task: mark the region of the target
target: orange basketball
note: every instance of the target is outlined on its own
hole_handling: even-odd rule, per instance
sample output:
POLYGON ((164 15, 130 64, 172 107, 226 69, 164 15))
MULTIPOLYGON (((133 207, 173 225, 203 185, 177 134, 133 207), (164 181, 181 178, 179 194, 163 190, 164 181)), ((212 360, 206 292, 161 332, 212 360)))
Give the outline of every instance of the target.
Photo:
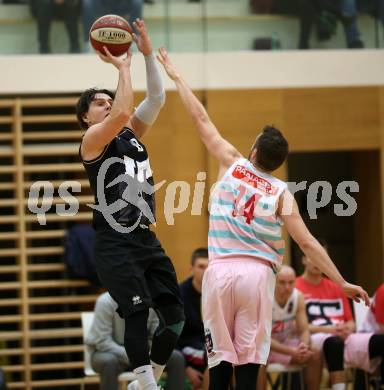
POLYGON ((89 35, 90 43, 95 50, 104 53, 103 46, 106 46, 112 55, 119 56, 127 52, 132 42, 132 29, 125 19, 117 15, 104 15, 96 20, 91 27, 89 35))

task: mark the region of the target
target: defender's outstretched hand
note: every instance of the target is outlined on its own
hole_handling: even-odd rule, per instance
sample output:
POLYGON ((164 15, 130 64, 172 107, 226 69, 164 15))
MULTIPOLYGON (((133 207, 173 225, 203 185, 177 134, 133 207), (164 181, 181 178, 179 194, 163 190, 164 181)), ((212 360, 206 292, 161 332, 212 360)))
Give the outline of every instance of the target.
POLYGON ((180 75, 170 60, 170 59, 166 50, 163 46, 159 50, 159 55, 158 53, 157 58, 159 61, 163 66, 168 76, 174 81, 175 81, 180 78, 180 75))
POLYGON ((360 302, 361 300, 367 305, 365 306, 370 306, 370 302, 369 297, 367 293, 362 287, 346 282, 341 286, 345 294, 356 302, 360 302))
POLYGON ((152 52, 152 45, 145 23, 142 19, 137 18, 133 25, 138 33, 140 34, 138 35, 137 36, 134 32, 132 35, 133 39, 136 44, 138 49, 144 56, 149 56, 152 52))
POLYGON ((126 55, 125 57, 121 56, 120 57, 114 56, 111 54, 106 46, 103 46, 104 50, 106 54, 100 53, 102 52, 97 52, 101 60, 107 63, 111 63, 113 65, 119 70, 123 67, 130 67, 131 63, 132 54, 130 50, 128 50, 126 55))

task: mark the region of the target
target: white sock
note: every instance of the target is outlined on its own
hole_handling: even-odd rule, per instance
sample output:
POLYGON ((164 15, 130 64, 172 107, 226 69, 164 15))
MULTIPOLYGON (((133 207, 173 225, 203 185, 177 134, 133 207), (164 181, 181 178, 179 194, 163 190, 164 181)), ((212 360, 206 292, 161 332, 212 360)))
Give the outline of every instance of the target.
POLYGON ((332 390, 345 390, 346 388, 346 387, 345 383, 336 383, 338 384, 333 384, 332 386, 332 390))
POLYGON ((156 363, 151 360, 151 366, 152 364, 153 373, 156 381, 157 383, 160 379, 165 367, 165 365, 160 365, 156 363))
POLYGON ((155 381, 151 365, 147 365, 139 367, 138 367, 133 370, 134 373, 139 383, 139 386, 140 390, 153 390, 157 389, 157 385, 155 381))

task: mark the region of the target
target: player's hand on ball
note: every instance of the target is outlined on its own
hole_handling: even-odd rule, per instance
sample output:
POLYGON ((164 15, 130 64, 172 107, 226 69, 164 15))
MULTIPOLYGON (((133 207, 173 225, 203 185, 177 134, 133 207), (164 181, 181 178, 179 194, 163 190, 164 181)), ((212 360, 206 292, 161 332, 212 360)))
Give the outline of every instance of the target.
POLYGON ((174 81, 181 77, 180 76, 175 68, 171 62, 167 52, 165 48, 161 47, 159 50, 159 55, 158 53, 157 58, 164 68, 169 77, 174 81))
POLYGON ((132 35, 133 31, 132 28, 125 19, 117 15, 108 14, 100 17, 91 26, 89 33, 89 41, 95 51, 100 52, 104 55, 106 55, 105 46, 107 46, 110 53, 114 56, 120 56, 125 54, 130 47, 133 40, 132 35))
POLYGON ((345 294, 356 302, 364 301, 363 302, 367 305, 365 306, 370 306, 370 302, 369 297, 367 293, 364 289, 359 286, 345 282, 342 286, 342 288, 345 294))
POLYGON ((145 56, 151 55, 152 51, 152 46, 147 30, 145 23, 142 19, 137 18, 133 25, 137 32, 138 30, 139 36, 132 32, 132 37, 137 46, 138 50, 145 56))
POLYGON ((130 67, 131 63, 132 54, 130 49, 127 51, 127 55, 124 57, 118 57, 114 56, 111 54, 106 46, 103 46, 104 50, 106 54, 100 53, 102 52, 97 52, 101 60, 107 63, 110 63, 120 70, 123 67, 130 67))

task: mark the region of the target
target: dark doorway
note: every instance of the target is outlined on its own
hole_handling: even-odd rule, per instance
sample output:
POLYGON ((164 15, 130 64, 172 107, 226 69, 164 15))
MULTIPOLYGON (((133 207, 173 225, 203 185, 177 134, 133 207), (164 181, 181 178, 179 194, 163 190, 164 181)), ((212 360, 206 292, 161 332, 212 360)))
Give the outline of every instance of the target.
MULTIPOLYGON (((347 280, 363 284, 368 290, 376 288, 382 274, 381 241, 380 162, 379 151, 348 151, 346 152, 326 152, 292 153, 288 160, 288 181, 296 183, 307 182, 300 184, 306 188, 296 192, 295 197, 300 209, 303 219, 315 237, 324 239, 328 244, 331 257, 343 275, 347 280), (329 200, 326 205, 316 208, 316 202, 326 201, 328 196, 329 200), (380 270, 379 278, 376 274, 380 270)), ((294 244, 291 248, 292 264, 300 275, 302 271, 301 256, 299 248, 294 244)))

